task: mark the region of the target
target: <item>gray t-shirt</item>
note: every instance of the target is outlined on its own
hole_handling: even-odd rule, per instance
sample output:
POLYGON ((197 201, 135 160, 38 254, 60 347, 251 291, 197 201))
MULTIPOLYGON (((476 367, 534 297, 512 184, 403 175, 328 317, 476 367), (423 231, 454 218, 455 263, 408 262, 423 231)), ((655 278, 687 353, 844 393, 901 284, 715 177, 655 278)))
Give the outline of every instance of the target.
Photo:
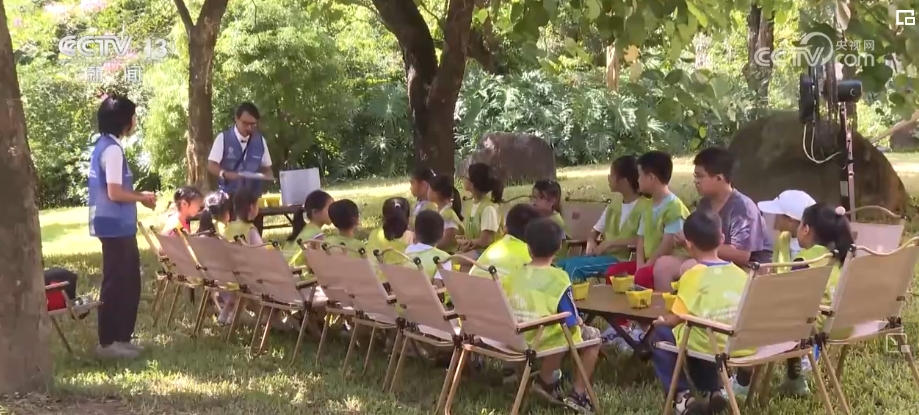
MULTIPOLYGON (((768 238, 768 233, 765 227, 765 221, 755 202, 735 189, 721 210, 717 212, 722 222, 722 230, 725 240, 725 244, 731 245, 740 250, 751 252, 751 261, 762 263, 772 262, 772 244, 768 238)), ((697 208, 711 210, 711 201, 706 198, 701 198, 697 208)))

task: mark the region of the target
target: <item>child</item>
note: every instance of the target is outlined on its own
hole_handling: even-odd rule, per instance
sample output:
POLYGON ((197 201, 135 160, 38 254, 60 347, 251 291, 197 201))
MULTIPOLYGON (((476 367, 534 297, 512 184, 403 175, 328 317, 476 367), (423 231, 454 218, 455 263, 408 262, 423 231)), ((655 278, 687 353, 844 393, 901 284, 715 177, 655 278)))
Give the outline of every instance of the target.
MULTIPOLYGON (((669 182, 672 176, 673 165, 670 154, 659 151, 651 151, 640 156, 637 160, 639 175, 638 180, 640 192, 651 196, 651 207, 643 213, 637 232, 635 284, 668 292, 675 273, 678 277, 681 261, 669 261, 656 265, 657 260, 665 256, 672 255, 676 246, 676 235, 681 231, 685 218, 689 215, 689 211, 679 198, 669 190, 669 182)), ((607 271, 607 276, 616 276, 616 268, 607 271)))
POLYGON ((202 208, 203 196, 199 190, 192 186, 187 186, 179 188, 175 191, 173 200, 176 208, 176 210, 167 220, 161 233, 162 235, 173 236, 181 229, 190 234, 190 229, 189 218, 199 213, 202 208))
POLYGON ((263 242, 253 222, 258 215, 258 202, 259 198, 258 194, 248 188, 244 188, 237 191, 233 197, 234 212, 235 216, 234 220, 227 225, 225 236, 227 239, 232 241, 235 237, 240 236, 244 237, 246 242, 251 245, 261 245, 263 242))
MULTIPOLYGON (((508 213, 506 222, 507 234, 487 248, 478 259, 479 263, 485 266, 495 266, 500 276, 504 277, 531 262, 531 258, 524 237, 528 224, 542 216, 535 207, 525 204, 517 204, 512 207, 508 213)), ((488 272, 477 267, 473 267, 471 271, 472 275, 488 276, 488 272)), ((555 236, 561 237, 561 234, 555 236)))
POLYGON ((420 167, 414 170, 410 178, 410 189, 412 196, 416 198, 417 202, 412 210, 409 224, 411 229, 414 229, 414 223, 415 219, 420 212, 424 210, 437 210, 437 205, 428 199, 428 195, 431 181, 435 178, 435 174, 430 168, 420 167))
MULTIPOLYGON (((583 325, 572 297, 570 279, 564 271, 552 266, 554 256, 561 246, 561 228, 549 218, 540 218, 529 223, 525 230, 525 237, 532 262, 511 273, 501 281, 519 323, 530 321, 563 312, 571 313, 564 323, 570 328, 574 342, 599 338, 600 334, 596 328, 583 325)), ((594 406, 587 395, 585 380, 578 376, 573 381, 573 389, 567 397, 562 393, 560 381, 554 379, 556 370, 560 369, 564 354, 555 354, 543 358, 534 381, 533 391, 555 403, 563 403, 582 412, 594 412, 594 406)), ((553 325, 544 329, 536 352, 566 346, 566 341, 561 329, 553 325)), ((579 353, 588 379, 593 375, 599 352, 599 345, 580 349, 579 353)), ((523 334, 528 342, 532 342, 536 335, 535 330, 523 334)))
POLYGON ((497 207, 503 201, 503 183, 493 177, 491 167, 483 163, 475 163, 470 165, 463 181, 465 190, 472 195, 472 200, 466 203, 463 209, 464 223, 464 228, 466 240, 458 249, 477 259, 480 252, 494 242, 500 229, 501 222, 497 207))
POLYGON ((437 242, 436 247, 444 250, 448 252, 456 252, 458 248, 457 236, 463 234, 462 223, 463 225, 462 202, 459 192, 455 187, 451 178, 447 176, 435 176, 429 184, 428 200, 435 204, 443 220, 444 226, 442 238, 437 242))
POLYGON ((291 233, 286 240, 283 250, 285 258, 294 266, 306 266, 305 258, 297 241, 303 242, 314 239, 323 239, 325 235, 322 231, 322 227, 331 224, 328 211, 334 200, 329 194, 321 190, 315 190, 308 195, 294 216, 291 233))
POLYGON ((561 195, 562 191, 559 182, 552 180, 540 180, 535 183, 532 190, 531 201, 540 214, 551 219, 562 228, 562 239, 566 239, 568 234, 567 227, 561 214, 561 195))
MULTIPOLYGON (((415 219, 415 232, 414 234, 415 242, 405 248, 405 254, 412 258, 420 258, 422 266, 426 274, 434 281, 435 285, 442 286, 442 279, 433 258, 438 258, 442 261, 450 256, 448 253, 435 247, 438 241, 440 241, 444 232, 444 221, 442 216, 436 212, 431 210, 421 210, 415 219)), ((452 267, 451 261, 442 262, 441 267, 448 270, 452 267)), ((415 267, 415 264, 410 262, 403 262, 403 265, 410 267, 415 267)))
POLYGON ((781 192, 774 200, 757 203, 761 213, 775 215, 774 229, 779 232, 773 248, 773 263, 788 263, 801 251, 797 241, 797 231, 806 208, 816 204, 815 200, 805 192, 798 190, 788 190, 781 192))
MULTIPOLYGON (((725 147, 713 146, 700 151, 694 158, 694 184, 701 197, 696 210, 711 210, 720 216, 722 224, 722 232, 725 236, 724 244, 719 248, 719 258, 733 262, 739 266, 749 268, 751 262, 768 263, 773 256, 771 239, 761 212, 751 199, 733 187, 732 180, 736 163, 734 155, 725 147)), ((687 268, 693 265, 684 263, 682 267, 687 268)), ((675 279, 679 273, 670 276, 675 279)), ((665 263, 663 257, 659 264, 665 263)), ((679 234, 677 240, 681 243, 679 234)))
MULTIPOLYGON (((337 234, 328 236, 324 239, 331 245, 342 245, 350 249, 355 251, 365 247, 364 242, 355 238, 355 233, 360 223, 360 215, 358 206, 352 201, 348 199, 343 199, 332 203, 329 207, 328 212, 332 223, 338 230, 337 234)), ((348 252, 352 256, 357 256, 356 253, 348 252)), ((372 252, 367 252, 368 256, 372 256, 372 252)))
MULTIPOLYGON (((368 255, 372 255, 376 250, 381 252, 390 248, 402 253, 414 240, 413 232, 409 230, 410 210, 410 205, 408 200, 402 197, 394 197, 386 200, 382 208, 383 222, 382 227, 373 230, 368 239, 367 246, 369 251, 368 255)), ((405 259, 396 252, 388 252, 383 255, 383 261, 388 264, 399 264, 405 259)))
MULTIPOLYGON (((679 345, 685 336, 689 335, 688 350, 708 354, 722 353, 728 338, 723 334, 716 334, 719 351, 713 351, 704 330, 689 330, 678 315, 689 315, 728 324, 732 323, 748 278, 747 273, 731 262, 718 258, 718 248, 724 242, 719 215, 707 210, 693 212, 686 220, 683 229, 688 251, 697 264, 682 275, 679 290, 671 313, 658 319, 651 334, 651 344, 661 341, 679 345)), ((719 378, 719 369, 716 363, 689 357, 686 362, 689 374, 696 388, 705 396, 709 397, 708 402, 693 397, 686 379, 680 375, 674 404, 675 414, 700 413, 715 413, 725 409, 727 404, 719 378)), ((678 354, 654 348, 652 352, 652 360, 657 376, 665 390, 669 390, 678 354)), ((756 350, 740 350, 731 353, 731 357, 742 357, 752 355, 756 350)))
POLYGON ((564 269, 573 277, 584 277, 606 269, 606 275, 634 275, 637 269, 635 261, 629 261, 631 254, 630 247, 637 245, 639 224, 643 213, 651 207, 651 200, 640 194, 638 181, 639 175, 637 160, 634 156, 622 156, 612 162, 608 176, 609 191, 622 195, 621 201, 612 201, 594 226, 586 247, 585 256, 565 259, 558 262, 558 266, 564 269))
MULTIPOLYGON (((845 209, 841 207, 834 208, 824 203, 817 203, 805 208, 796 232, 802 251, 795 257, 794 262, 807 261, 815 259, 832 252, 834 258, 809 265, 817 267, 832 264, 833 268, 821 304, 830 307, 838 283, 840 270, 845 261, 854 242, 849 223, 845 215, 845 209)), ((810 393, 806 381, 801 375, 801 358, 788 359, 786 379, 781 388, 785 393, 794 396, 806 396, 810 393)), ((739 372, 737 379, 739 394, 744 395, 748 392, 749 382, 749 373, 739 372)), ((845 338, 851 336, 852 328, 840 328, 830 333, 830 338, 845 338)), ((817 318, 816 329, 821 332, 827 317, 821 313, 817 318)), ((807 264, 792 269, 807 268, 807 264)))
POLYGON ((204 199, 204 209, 200 216, 198 233, 211 232, 222 237, 226 238, 226 227, 230 220, 231 202, 229 195, 221 190, 210 194, 204 199))

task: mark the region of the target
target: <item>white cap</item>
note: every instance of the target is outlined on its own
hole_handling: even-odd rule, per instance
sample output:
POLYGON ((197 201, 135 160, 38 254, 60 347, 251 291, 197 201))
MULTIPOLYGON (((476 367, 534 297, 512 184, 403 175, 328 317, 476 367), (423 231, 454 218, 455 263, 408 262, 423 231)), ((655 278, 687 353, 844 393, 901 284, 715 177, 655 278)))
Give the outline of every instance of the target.
POLYGON ((812 197, 805 192, 798 190, 787 190, 779 194, 774 200, 759 202, 758 206, 761 212, 767 214, 786 215, 796 220, 800 221, 806 208, 815 204, 816 202, 812 197))

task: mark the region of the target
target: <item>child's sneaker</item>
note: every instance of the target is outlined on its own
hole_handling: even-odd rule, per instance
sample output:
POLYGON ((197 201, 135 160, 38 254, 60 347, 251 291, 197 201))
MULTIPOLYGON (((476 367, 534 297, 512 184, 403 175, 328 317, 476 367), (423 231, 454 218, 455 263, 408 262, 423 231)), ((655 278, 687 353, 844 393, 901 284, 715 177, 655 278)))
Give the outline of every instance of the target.
POLYGON ((542 380, 540 376, 536 376, 533 383, 532 388, 533 392, 542 397, 552 404, 565 404, 565 397, 561 388, 561 382, 557 381, 552 384, 548 384, 542 380))
POLYGON ((595 410, 594 406, 587 394, 579 394, 573 391, 564 400, 565 405, 574 410, 584 414, 593 414, 595 410))
POLYGON ((676 415, 699 415, 708 414, 710 410, 709 405, 704 401, 696 399, 689 391, 685 391, 678 394, 674 402, 674 411, 676 415))
POLYGON ((805 377, 801 376, 795 379, 786 378, 781 385, 780 388, 783 394, 794 397, 807 397, 811 394, 807 383, 805 377))

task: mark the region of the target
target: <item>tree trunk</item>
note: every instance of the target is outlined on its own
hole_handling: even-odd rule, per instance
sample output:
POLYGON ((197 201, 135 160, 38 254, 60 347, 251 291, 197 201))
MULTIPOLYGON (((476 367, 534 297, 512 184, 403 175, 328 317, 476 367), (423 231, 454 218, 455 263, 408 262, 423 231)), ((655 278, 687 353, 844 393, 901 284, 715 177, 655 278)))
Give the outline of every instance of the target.
POLYGON ((621 67, 622 54, 620 48, 614 43, 614 44, 607 46, 605 51, 606 53, 606 66, 605 79, 607 88, 612 91, 617 91, 619 86, 619 78, 621 67))
POLYGON ((748 60, 743 70, 746 81, 750 90, 754 92, 757 100, 758 108, 768 108, 769 85, 771 81, 773 61, 768 60, 768 66, 759 65, 753 60, 758 50, 766 50, 770 52, 774 49, 774 25, 773 16, 764 16, 761 7, 753 5, 747 17, 747 25, 748 33, 747 38, 748 60))
POLYGON ((414 158, 416 166, 426 166, 441 174, 453 174, 455 170, 454 160, 455 142, 453 127, 455 107, 464 74, 474 4, 474 0, 449 0, 444 31, 444 43, 439 68, 437 61, 434 42, 429 29, 413 0, 372 0, 386 28, 395 35, 402 51, 413 129, 414 158))
POLYGON ((212 82, 214 52, 222 18, 227 8, 228 0, 205 0, 196 23, 193 23, 188 10, 183 0, 174 0, 186 31, 189 44, 189 73, 188 88, 189 106, 188 110, 187 161, 187 183, 192 184, 201 189, 210 190, 216 188, 216 178, 207 172, 208 155, 214 139, 212 97, 213 93, 212 82))
POLYGON ((0 340, 0 396, 17 393, 41 392, 47 389, 52 379, 52 361, 49 346, 49 322, 46 311, 39 222, 36 197, 36 174, 26 136, 26 126, 10 36, 4 5, 0 0, 0 150, 0 196, 8 203, 0 203, 0 268, 0 340))

